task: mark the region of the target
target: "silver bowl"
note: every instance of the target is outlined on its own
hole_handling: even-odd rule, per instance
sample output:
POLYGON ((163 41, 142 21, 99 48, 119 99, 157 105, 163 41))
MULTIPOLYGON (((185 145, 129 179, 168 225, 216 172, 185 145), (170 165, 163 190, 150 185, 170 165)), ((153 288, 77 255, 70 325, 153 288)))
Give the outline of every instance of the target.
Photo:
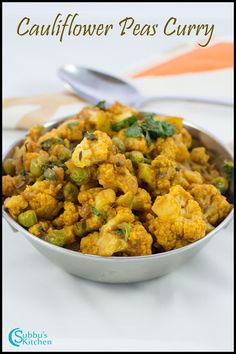
MULTIPOLYGON (((203 238, 193 243, 178 249, 162 253, 145 256, 123 257, 104 257, 84 254, 56 246, 45 241, 31 234, 14 220, 3 208, 3 215, 5 219, 14 231, 22 233, 29 242, 41 253, 58 266, 71 274, 98 282, 121 283, 129 283, 147 280, 162 276, 174 270, 179 266, 189 260, 207 244, 217 233, 228 225, 233 217, 233 209, 229 214, 217 227, 203 238)), ((232 160, 232 152, 211 134, 196 126, 188 122, 184 122, 184 126, 188 129, 193 137, 209 150, 213 152, 217 157, 216 162, 219 168, 222 168, 224 159, 232 160)), ((3 159, 10 157, 15 147, 21 145, 23 138, 9 148, 3 159)), ((57 126, 62 120, 56 122, 52 122, 45 124, 45 128, 48 130, 57 126)), ((228 199, 232 202, 234 193, 233 183, 230 184, 228 199)), ((65 117, 64 120, 72 117, 65 117)))

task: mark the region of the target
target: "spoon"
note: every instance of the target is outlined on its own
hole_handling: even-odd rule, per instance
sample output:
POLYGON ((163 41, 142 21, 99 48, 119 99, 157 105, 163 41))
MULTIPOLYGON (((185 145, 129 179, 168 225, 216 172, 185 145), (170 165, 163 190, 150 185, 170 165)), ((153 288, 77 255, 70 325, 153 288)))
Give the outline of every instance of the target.
POLYGON ((234 104, 230 98, 214 98, 194 96, 142 96, 132 84, 122 79, 100 71, 88 68, 75 66, 77 65, 69 64, 59 68, 58 73, 59 77, 75 92, 82 98, 92 104, 97 104, 99 101, 104 100, 109 104, 119 101, 125 104, 138 108, 143 105, 153 101, 174 100, 198 102, 210 104, 215 104, 231 106, 234 104))

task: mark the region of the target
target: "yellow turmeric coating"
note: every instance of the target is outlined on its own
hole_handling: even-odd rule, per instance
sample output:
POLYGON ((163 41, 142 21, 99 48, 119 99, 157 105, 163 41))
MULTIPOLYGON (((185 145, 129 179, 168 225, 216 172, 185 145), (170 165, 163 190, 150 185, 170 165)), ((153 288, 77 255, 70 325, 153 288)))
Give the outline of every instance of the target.
POLYGON ((187 129, 183 128, 183 119, 179 117, 159 116, 153 113, 143 113, 117 102, 108 108, 103 101, 96 106, 85 107, 73 117, 62 122, 55 128, 48 130, 39 126, 31 128, 22 145, 16 148, 3 164, 2 188, 5 208, 15 220, 21 220, 30 233, 57 246, 64 247, 84 253, 106 257, 120 257, 147 256, 153 253, 168 251, 185 246, 200 239, 215 228, 229 213, 232 207, 226 197, 230 182, 224 174, 215 167, 210 154, 203 145, 198 146, 187 129))

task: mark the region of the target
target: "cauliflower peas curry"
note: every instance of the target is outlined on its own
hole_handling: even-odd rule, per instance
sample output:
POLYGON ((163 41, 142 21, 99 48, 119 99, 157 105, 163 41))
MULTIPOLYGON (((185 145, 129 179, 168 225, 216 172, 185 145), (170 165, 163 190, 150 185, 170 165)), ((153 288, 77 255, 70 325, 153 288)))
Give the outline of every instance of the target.
POLYGON ((5 208, 16 221, 37 237, 56 245, 86 254, 105 256, 142 256, 176 249, 200 239, 217 226, 229 213, 232 207, 224 195, 227 191, 234 163, 227 161, 222 175, 216 168, 204 146, 195 147, 191 135, 182 125, 182 119, 177 117, 158 116, 153 113, 141 113, 117 102, 108 108, 103 100, 93 107, 86 107, 75 116, 49 131, 40 126, 31 128, 21 147, 17 147, 12 156, 4 161, 3 192, 5 208))

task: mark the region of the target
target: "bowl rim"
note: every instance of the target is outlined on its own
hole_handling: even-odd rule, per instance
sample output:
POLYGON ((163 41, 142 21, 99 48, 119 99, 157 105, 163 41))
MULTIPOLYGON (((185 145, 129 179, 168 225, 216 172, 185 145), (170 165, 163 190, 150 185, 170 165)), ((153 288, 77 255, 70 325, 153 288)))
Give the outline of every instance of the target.
MULTIPOLYGON (((149 255, 137 256, 123 257, 109 256, 110 257, 88 254, 84 254, 80 252, 64 248, 53 244, 41 239, 36 236, 32 234, 13 219, 9 213, 5 209, 3 204, 2 206, 2 213, 4 218, 14 232, 18 231, 23 233, 25 237, 56 252, 62 253, 76 257, 90 259, 97 261, 102 259, 111 262, 117 261, 120 262, 127 262, 141 260, 148 260, 148 259, 168 257, 172 255, 176 255, 180 253, 186 252, 192 248, 196 247, 205 242, 214 236, 220 229, 225 228, 230 222, 233 218, 234 210, 234 205, 230 212, 224 220, 211 231, 207 235, 200 239, 180 248, 159 253, 149 255)), ((217 137, 216 137, 210 132, 194 123, 188 121, 184 119, 183 122, 183 126, 195 129, 207 135, 214 140, 229 154, 233 161, 233 151, 227 146, 217 137)), ((51 128, 61 123, 66 120, 75 117, 70 115, 62 118, 58 120, 54 120, 47 122, 42 125, 47 129, 51 128)), ((27 133, 22 137, 10 145, 3 154, 2 160, 4 161, 6 157, 13 148, 21 143, 24 139, 27 133)))

